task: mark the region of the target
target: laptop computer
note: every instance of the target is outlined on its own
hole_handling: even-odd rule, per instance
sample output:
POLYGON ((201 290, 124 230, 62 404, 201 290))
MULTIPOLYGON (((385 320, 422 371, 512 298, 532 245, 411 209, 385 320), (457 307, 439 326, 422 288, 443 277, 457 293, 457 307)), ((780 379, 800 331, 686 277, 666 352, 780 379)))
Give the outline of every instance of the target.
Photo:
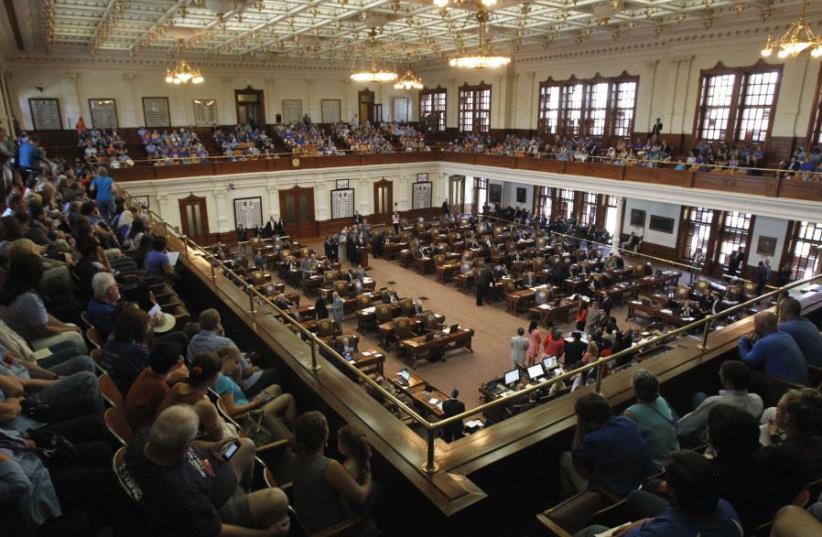
POLYGON ((543 364, 542 364, 545 370, 550 370, 558 366, 558 361, 557 357, 553 356, 548 356, 543 360, 543 364))
POLYGON ((398 381, 401 384, 408 385, 410 382, 410 373, 408 370, 404 369, 398 373, 399 378, 398 381))
POLYGON ((542 364, 535 364, 537 365, 529 366, 527 370, 530 380, 535 381, 539 379, 544 376, 545 372, 543 368, 542 364))

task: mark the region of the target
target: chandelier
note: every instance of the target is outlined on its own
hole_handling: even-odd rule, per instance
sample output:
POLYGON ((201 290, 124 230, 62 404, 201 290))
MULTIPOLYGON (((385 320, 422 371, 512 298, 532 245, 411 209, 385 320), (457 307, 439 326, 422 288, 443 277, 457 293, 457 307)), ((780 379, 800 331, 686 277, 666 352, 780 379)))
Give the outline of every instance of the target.
POLYGON ((784 35, 777 40, 772 39, 772 35, 769 35, 765 46, 761 51, 761 57, 769 57, 773 54, 774 50, 778 50, 777 57, 781 59, 789 58, 795 58, 805 50, 810 48, 810 55, 814 58, 818 58, 822 57, 822 37, 815 35, 811 27, 805 19, 805 9, 807 0, 803 2, 800 18, 792 23, 784 35))
POLYGON ((421 78, 415 75, 408 69, 397 81, 394 85, 394 89, 401 89, 405 90, 418 89, 418 90, 423 88, 423 84, 421 78))
POLYGON ((178 85, 182 84, 186 84, 190 82, 193 84, 200 84, 204 82, 204 78, 199 69, 192 68, 186 61, 181 59, 177 63, 173 70, 169 69, 166 70, 165 81, 166 83, 178 85))
POLYGON ((449 60, 449 65, 453 67, 473 69, 480 68, 488 68, 493 69, 510 64, 511 58, 507 56, 497 55, 493 54, 490 43, 487 38, 487 32, 486 25, 489 19, 488 11, 481 9, 477 12, 476 17, 479 23, 479 49, 477 54, 458 57, 453 58, 449 60))
POLYGON ((375 63, 372 63, 370 70, 357 71, 350 74, 350 78, 355 81, 360 82, 388 82, 396 80, 398 77, 397 73, 389 70, 377 69, 375 63))

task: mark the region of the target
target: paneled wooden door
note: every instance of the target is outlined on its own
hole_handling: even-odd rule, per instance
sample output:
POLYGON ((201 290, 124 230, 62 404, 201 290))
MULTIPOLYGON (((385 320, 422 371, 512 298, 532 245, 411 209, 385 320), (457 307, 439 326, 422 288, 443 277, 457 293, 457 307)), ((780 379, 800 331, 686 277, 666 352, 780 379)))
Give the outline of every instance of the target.
POLYGON ((375 96, 375 92, 365 89, 358 92, 358 102, 359 122, 364 123, 367 121, 374 124, 375 118, 374 114, 375 96))
POLYGON ((296 237, 311 237, 316 236, 317 232, 314 208, 314 192, 313 188, 302 188, 296 186, 288 190, 283 190, 279 191, 281 216, 285 225, 286 234, 296 237))
POLYGON ((205 197, 197 197, 192 194, 187 197, 179 200, 179 204, 182 233, 198 244, 206 246, 210 239, 209 234, 207 207, 205 197))
POLYGON ((393 188, 392 181, 383 179, 374 183, 374 201, 373 214, 388 214, 392 212, 393 208, 393 188))

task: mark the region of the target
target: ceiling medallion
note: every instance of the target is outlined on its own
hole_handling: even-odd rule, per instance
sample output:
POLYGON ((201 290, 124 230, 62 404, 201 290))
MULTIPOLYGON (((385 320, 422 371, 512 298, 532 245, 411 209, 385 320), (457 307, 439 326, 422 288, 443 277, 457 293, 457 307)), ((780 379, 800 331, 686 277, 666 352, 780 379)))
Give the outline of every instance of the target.
POLYGON ((805 50, 810 49, 810 55, 814 58, 818 58, 822 57, 822 37, 816 36, 808 23, 804 17, 807 0, 803 2, 800 18, 793 22, 784 35, 777 40, 773 40, 771 35, 769 35, 765 46, 761 51, 761 56, 766 58, 771 56, 776 49, 777 51, 777 57, 781 59, 789 58, 795 58, 805 50))
POLYGON ((511 62, 511 58, 507 56, 497 55, 493 54, 490 43, 487 38, 487 32, 486 25, 489 19, 488 12, 481 8, 477 13, 476 17, 479 23, 479 49, 477 54, 457 57, 450 59, 449 65, 453 67, 472 69, 492 69, 501 67, 507 65, 511 62))

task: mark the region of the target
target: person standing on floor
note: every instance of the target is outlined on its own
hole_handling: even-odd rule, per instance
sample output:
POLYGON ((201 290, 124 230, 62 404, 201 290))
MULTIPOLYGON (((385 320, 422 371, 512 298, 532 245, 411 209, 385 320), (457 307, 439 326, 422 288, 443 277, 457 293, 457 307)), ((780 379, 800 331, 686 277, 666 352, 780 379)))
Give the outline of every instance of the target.
POLYGON ((540 355, 541 337, 541 333, 536 320, 531 320, 528 330, 527 366, 533 366, 537 361, 540 355))
POLYGON ((529 348, 529 340, 524 335, 525 331, 521 326, 517 330, 517 335, 511 338, 511 344, 510 342, 512 368, 524 368, 526 363, 526 359, 529 348))
POLYGON ((487 267, 483 266, 480 270, 476 277, 476 302, 477 306, 484 306, 484 298, 494 280, 494 277, 492 273, 487 267))

